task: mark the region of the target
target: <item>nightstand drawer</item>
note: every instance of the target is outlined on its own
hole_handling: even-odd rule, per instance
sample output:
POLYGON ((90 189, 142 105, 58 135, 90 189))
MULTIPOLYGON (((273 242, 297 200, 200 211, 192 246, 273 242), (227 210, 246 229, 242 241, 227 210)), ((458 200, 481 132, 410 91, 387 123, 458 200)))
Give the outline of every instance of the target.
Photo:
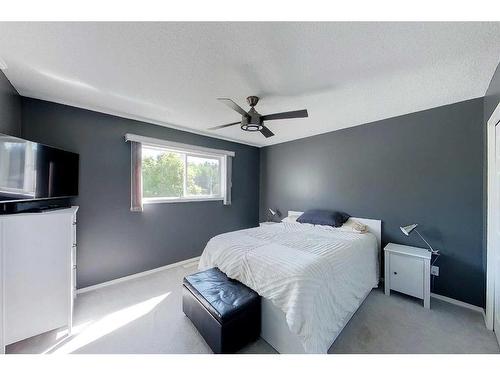
POLYGON ((389 258, 390 264, 390 289, 419 298, 424 298, 424 263, 422 259, 409 256, 391 253, 389 258))

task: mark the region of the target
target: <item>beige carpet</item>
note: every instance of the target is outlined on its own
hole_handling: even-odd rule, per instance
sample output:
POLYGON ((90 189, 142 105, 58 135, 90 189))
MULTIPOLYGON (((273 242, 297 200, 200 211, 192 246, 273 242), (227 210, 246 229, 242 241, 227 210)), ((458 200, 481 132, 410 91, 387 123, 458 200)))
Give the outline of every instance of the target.
MULTIPOLYGON (((64 329, 52 331, 8 346, 7 353, 211 353, 210 349, 181 310, 181 283, 184 275, 195 271, 194 267, 185 268, 182 266, 79 295, 75 304, 74 335, 70 338, 66 338, 64 329)), ((418 301, 401 295, 385 296, 378 288, 370 294, 330 349, 329 353, 498 353, 499 349, 492 332, 486 330, 483 318, 480 313, 433 299, 430 310, 423 309, 418 301)), ((272 347, 261 339, 244 349, 241 353, 275 353, 272 347)))

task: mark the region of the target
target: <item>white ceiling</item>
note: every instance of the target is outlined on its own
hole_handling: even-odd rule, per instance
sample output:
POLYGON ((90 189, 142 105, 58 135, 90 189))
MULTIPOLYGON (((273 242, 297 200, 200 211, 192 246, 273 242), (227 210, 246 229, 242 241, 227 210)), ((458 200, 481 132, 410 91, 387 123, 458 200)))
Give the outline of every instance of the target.
POLYGON ((3 71, 21 95, 62 103, 261 146, 278 143, 477 97, 484 95, 500 58, 500 23, 0 23, 0 56, 9 68, 3 71), (277 135, 266 140, 260 133, 244 133, 237 126, 216 131, 206 131, 209 127, 240 120, 239 115, 217 101, 216 97, 229 97, 247 109, 245 98, 249 95, 259 95, 261 100, 256 108, 261 114, 308 108, 308 119, 270 121, 265 124, 277 135))

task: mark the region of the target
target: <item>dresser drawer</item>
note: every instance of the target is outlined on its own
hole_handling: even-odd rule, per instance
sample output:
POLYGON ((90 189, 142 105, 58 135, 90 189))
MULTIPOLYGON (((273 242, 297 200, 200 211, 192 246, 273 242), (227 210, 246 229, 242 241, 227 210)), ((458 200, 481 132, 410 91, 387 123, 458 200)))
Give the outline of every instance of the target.
POLYGON ((419 298, 424 298, 424 261, 421 259, 409 256, 391 253, 389 258, 390 264, 390 289, 406 294, 419 298))

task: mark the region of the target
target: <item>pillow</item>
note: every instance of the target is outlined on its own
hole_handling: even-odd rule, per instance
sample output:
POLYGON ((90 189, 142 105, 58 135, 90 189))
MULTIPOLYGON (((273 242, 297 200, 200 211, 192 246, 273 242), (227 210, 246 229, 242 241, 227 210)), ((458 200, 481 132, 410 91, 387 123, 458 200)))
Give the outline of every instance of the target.
POLYGON ((290 215, 281 220, 283 222, 293 223, 297 222, 297 220, 299 217, 299 215, 290 215))
POLYGON ((367 233, 368 231, 367 226, 351 218, 349 218, 339 229, 343 231, 355 233, 367 233))
POLYGON ((297 222, 302 223, 308 223, 316 225, 327 225, 335 227, 339 227, 343 224, 348 220, 350 216, 345 213, 337 211, 323 210, 306 210, 297 220, 297 222))

